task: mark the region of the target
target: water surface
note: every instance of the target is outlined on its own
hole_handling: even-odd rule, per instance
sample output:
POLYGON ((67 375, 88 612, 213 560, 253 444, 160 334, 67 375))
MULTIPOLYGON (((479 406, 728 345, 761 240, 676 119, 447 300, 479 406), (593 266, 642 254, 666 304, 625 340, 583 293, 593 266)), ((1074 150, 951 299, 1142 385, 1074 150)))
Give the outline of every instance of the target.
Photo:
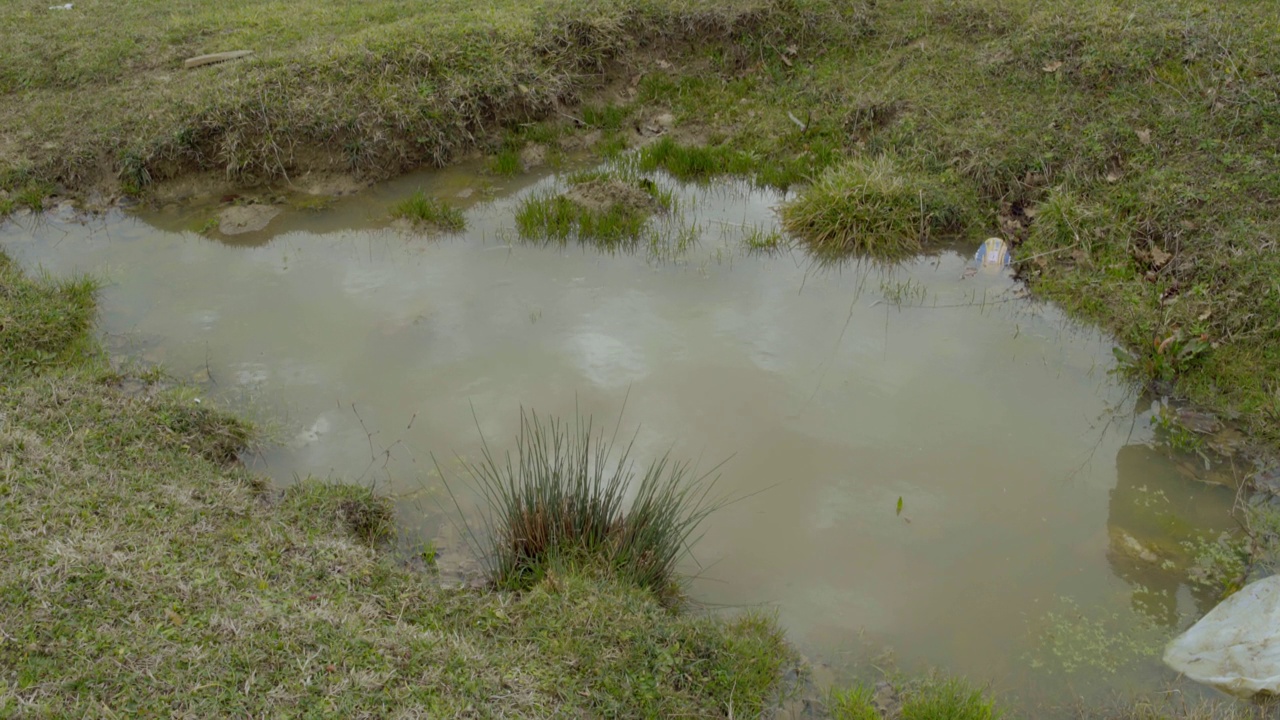
POLYGON ((1198 481, 1153 441, 1148 406, 1112 376, 1112 342, 1098 331, 1073 325, 1052 305, 1031 301, 1006 274, 968 271, 966 244, 889 270, 859 264, 821 268, 799 251, 747 253, 741 239, 752 228, 773 228, 779 196, 735 185, 677 188, 681 209, 667 229, 697 227, 700 242, 686 249, 623 253, 521 244, 512 231, 513 210, 523 194, 556 184, 554 177, 520 179, 501 189, 464 169, 407 178, 317 212, 286 212, 265 232, 225 244, 190 232, 210 210, 174 207, 134 218, 17 220, 0 229, 0 245, 27 266, 63 275, 88 271, 105 279, 101 328, 115 354, 163 363, 174 375, 200 383, 205 397, 264 421, 281 440, 252 461, 281 484, 308 474, 376 484, 399 497, 405 526, 456 556, 464 550, 445 514, 433 456, 452 474, 458 457, 475 458, 481 432, 498 448, 511 444, 522 407, 560 416, 579 410, 638 434, 637 455, 650 457, 670 448, 709 467, 725 459, 719 489, 740 500, 710 518, 697 550, 690 596, 708 606, 772 608, 802 650, 841 673, 871 676, 886 651, 903 670, 937 666, 987 682, 1031 702, 1056 702, 1065 692, 1144 688, 1169 679, 1151 656, 1161 641, 1212 601, 1179 580, 1185 541, 1225 529, 1233 492, 1198 481), (388 226, 386 204, 420 186, 467 207, 468 232, 440 237, 388 226))

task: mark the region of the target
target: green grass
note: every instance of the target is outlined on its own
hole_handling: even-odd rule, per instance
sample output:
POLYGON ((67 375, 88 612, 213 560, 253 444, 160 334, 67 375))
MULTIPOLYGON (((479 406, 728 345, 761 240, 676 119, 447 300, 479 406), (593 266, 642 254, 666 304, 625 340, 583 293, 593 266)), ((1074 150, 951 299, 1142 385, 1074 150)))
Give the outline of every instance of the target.
POLYGON ((67 281, 46 280, 42 282, 29 282, 7 256, 0 254, 0 349, 0 381, 50 369, 82 362, 95 351, 86 334, 94 318, 96 282, 86 279, 67 281))
POLYGON ((524 170, 518 149, 511 147, 505 147, 489 159, 486 169, 490 174, 507 177, 517 175, 524 170))
POLYGON ((828 699, 828 710, 830 717, 834 720, 881 720, 882 716, 875 703, 875 694, 873 690, 865 685, 856 684, 850 686, 834 689, 828 699))
POLYGON ((594 149, 600 156, 606 159, 615 159, 628 149, 629 145, 626 136, 620 133, 610 132, 606 132, 594 149))
POLYGON ((637 475, 629 444, 617 445, 593 428, 590 417, 564 421, 521 412, 521 428, 514 455, 494 453, 485 441, 481 462, 466 464, 470 483, 484 497, 490 507, 482 531, 491 547, 484 552, 496 587, 520 591, 540 582, 557 568, 591 567, 644 588, 670 603, 682 597, 675 564, 686 555, 698 525, 719 506, 709 496, 715 479, 695 475, 690 465, 665 456, 654 460, 637 475))
POLYGON ((0 257, 0 554, 0 715, 54 717, 114 716, 445 717, 474 714, 532 717, 699 717, 760 714, 772 699, 782 666, 792 657, 772 619, 748 613, 727 621, 673 613, 648 590, 610 573, 555 568, 519 593, 443 589, 430 574, 413 571, 382 550, 393 531, 391 503, 368 488, 309 480, 275 491, 235 461, 253 439, 252 428, 196 399, 193 391, 156 386, 161 372, 128 379, 102 364, 88 328, 93 314, 92 283, 29 279, 0 257))
POLYGON ((829 715, 834 720, 949 720, 997 720, 1005 715, 983 691, 957 678, 926 678, 881 685, 882 689, 876 692, 864 685, 855 685, 833 689, 828 699, 829 715))
MULTIPOLYGON (((443 164, 491 141, 503 131, 556 115, 559 107, 574 106, 610 79, 611 62, 638 47, 679 48, 688 43, 735 43, 751 38, 776 42, 789 31, 817 33, 829 5, 815 0, 724 0, 692 4, 667 0, 543 1, 503 0, 479 5, 458 0, 423 3, 377 0, 339 7, 317 0, 292 3, 285 13, 273 0, 195 1, 176 13, 166 0, 96 0, 60 13, 21 3, 0 4, 0 26, 22 29, 0 36, 0 137, 0 172, 15 170, 67 187, 110 182, 132 191, 194 170, 215 169, 244 182, 291 179, 308 171, 351 172, 382 178, 416 167, 443 164), (255 51, 250 59, 184 71, 184 58, 231 48, 255 51)), ((591 111, 593 122, 607 128, 621 123, 626 111, 600 105, 591 111)))
POLYGON ((826 171, 800 196, 782 208, 783 225, 820 257, 836 257, 854 254, 883 259, 899 259, 921 252, 932 237, 962 232, 971 224, 973 198, 956 189, 954 179, 904 169, 901 162, 891 157, 883 156, 875 159, 853 159, 826 171))
POLYGON ((785 246, 785 237, 777 230, 766 230, 758 226, 749 228, 744 234, 742 241, 744 246, 749 250, 760 252, 772 252, 785 246))
POLYGON ((576 172, 567 179, 569 189, 562 193, 546 192, 533 194, 522 201, 515 215, 516 228, 522 237, 528 240, 563 243, 571 239, 609 249, 634 246, 642 240, 653 214, 670 210, 674 204, 673 194, 647 178, 625 171, 576 172))
POLYGON ((461 232, 465 227, 465 217, 461 211, 436 198, 427 196, 421 189, 393 206, 391 212, 393 217, 410 220, 416 225, 428 225, 447 232, 461 232))
POLYGON ((753 166, 745 155, 726 146, 701 146, 681 144, 669 136, 664 136, 655 142, 645 146, 638 153, 639 167, 644 171, 664 170, 677 179, 685 181, 704 181, 720 175, 751 173, 753 166))
POLYGON ((610 131, 619 131, 631 114, 631 109, 624 106, 610 104, 604 105, 586 104, 581 109, 581 119, 588 128, 610 131))

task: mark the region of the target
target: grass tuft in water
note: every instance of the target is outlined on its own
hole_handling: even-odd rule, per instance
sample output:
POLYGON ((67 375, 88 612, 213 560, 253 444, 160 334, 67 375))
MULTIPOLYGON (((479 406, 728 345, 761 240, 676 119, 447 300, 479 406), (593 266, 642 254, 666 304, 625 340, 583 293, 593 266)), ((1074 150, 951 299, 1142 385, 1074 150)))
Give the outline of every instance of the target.
POLYGON ((565 242, 572 238, 606 248, 615 248, 634 245, 641 240, 651 214, 670 211, 675 205, 674 195, 649 179, 618 171, 584 171, 568 176, 569 190, 561 194, 545 193, 532 195, 522 202, 515 216, 516 226, 522 238, 533 240, 565 242))
POLYGON ((14 193, 13 200, 16 205, 26 207, 35 213, 43 212, 45 208, 45 199, 53 193, 53 187, 50 183, 30 182, 21 187, 14 193))
POLYGON ((447 232, 459 232, 465 228, 465 218, 461 211, 440 200, 427 196, 421 189, 392 207, 392 217, 407 219, 415 224, 430 225, 447 232))
POLYGON ((516 175, 523 171, 523 164, 521 160, 519 150, 509 144, 489 159, 486 169, 488 173, 499 176, 508 177, 516 175))
POLYGON ((784 236, 777 230, 766 230, 758 226, 751 228, 745 232, 742 242, 748 250, 763 252, 772 252, 784 246, 784 236))
POLYGON ((638 473, 631 456, 634 440, 624 446, 593 431, 590 418, 576 417, 571 423, 522 412, 515 454, 495 455, 485 443, 480 462, 466 464, 468 473, 490 508, 484 523, 492 544, 487 556, 492 581, 502 589, 523 590, 535 585, 555 569, 566 566, 593 568, 652 592, 668 603, 680 597, 675 565, 687 553, 697 527, 719 505, 709 497, 715 481, 707 475, 696 475, 690 465, 662 455, 638 473))
POLYGON ((784 226, 806 243, 815 254, 825 257, 863 255, 880 259, 897 260, 919 252, 934 235, 961 231, 971 223, 972 198, 957 187, 960 183, 954 179, 907 170, 890 156, 872 159, 857 158, 828 170, 800 197, 784 206, 782 213, 784 226))

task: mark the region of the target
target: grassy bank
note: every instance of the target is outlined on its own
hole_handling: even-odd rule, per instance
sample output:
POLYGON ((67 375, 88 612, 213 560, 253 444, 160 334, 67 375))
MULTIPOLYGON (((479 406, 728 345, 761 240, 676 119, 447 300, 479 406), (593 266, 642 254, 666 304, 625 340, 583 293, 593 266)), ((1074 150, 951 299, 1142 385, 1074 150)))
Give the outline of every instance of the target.
POLYGON ((451 0, 427 3, 379 0, 339 7, 317 0, 281 5, 270 0, 171 3, 164 0, 86 0, 65 11, 21 2, 0 6, 0 25, 16 30, 0 37, 0 187, 14 195, 60 186, 141 192, 151 183, 198 170, 215 171, 237 182, 295 179, 308 172, 336 172, 383 178, 413 167, 442 164, 471 149, 497 140, 497 131, 548 116, 625 73, 619 66, 639 53, 675 52, 693 42, 776 39, 841 30, 842 24, 820 21, 839 12, 821 5, 799 10, 791 0, 722 0, 689 3, 670 0, 505 0, 480 4, 451 0), (234 49, 254 52, 249 58, 186 70, 184 58, 234 49))
POLYGON ((0 715, 41 717, 130 716, 203 717, 250 716, 404 717, 507 716, 675 717, 752 716, 769 700, 788 653, 772 621, 752 616, 729 622, 674 614, 639 586, 584 572, 549 572, 521 593, 443 590, 427 575, 399 566, 375 546, 392 531, 389 505, 364 488, 308 481, 276 493, 234 463, 252 433, 243 423, 196 403, 192 395, 123 377, 102 365, 88 331, 93 316, 92 284, 31 281, 0 257, 0 555, 0 715))

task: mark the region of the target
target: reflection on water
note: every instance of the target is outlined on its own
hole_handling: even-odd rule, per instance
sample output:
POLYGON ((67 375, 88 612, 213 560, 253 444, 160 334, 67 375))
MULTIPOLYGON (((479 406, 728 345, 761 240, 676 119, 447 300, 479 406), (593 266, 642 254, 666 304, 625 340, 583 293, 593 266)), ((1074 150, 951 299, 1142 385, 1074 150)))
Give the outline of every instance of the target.
POLYGON ((1140 615, 1165 634, 1213 601, 1182 583, 1187 541, 1225 528, 1233 493, 1189 479, 1163 450, 1154 450, 1147 416, 1110 376, 1111 342, 1093 330, 1072 326, 1054 307, 1028 301, 1003 273, 966 271, 972 246, 918 260, 891 271, 855 265, 818 271, 800 252, 760 255, 741 250, 744 233, 775 227, 777 196, 733 186, 677 188, 684 221, 701 228, 701 243, 682 254, 607 255, 581 248, 532 247, 512 241, 512 217, 519 194, 556 179, 528 179, 469 207, 466 235, 435 239, 385 227, 385 205, 420 185, 442 197, 485 197, 484 180, 458 171, 405 179, 315 213, 287 212, 263 236, 236 247, 180 231, 208 210, 171 208, 147 221, 117 217, 83 226, 62 221, 12 223, 0 232, 0 243, 21 261, 59 274, 86 271, 105 277, 102 326, 112 345, 205 385, 206 393, 277 426, 281 442, 255 461, 280 483, 307 474, 378 483, 400 496, 406 524, 456 555, 461 542, 446 519, 433 456, 451 474, 457 457, 475 457, 480 432, 499 446, 516 435, 519 406, 567 416, 577 408, 597 416, 638 428, 637 457, 673 450, 710 466, 728 457, 719 487, 741 500, 710 518, 697 553, 691 595, 709 606, 773 608, 801 648, 847 672, 869 672, 867 661, 887 648, 905 670, 937 664, 1032 698, 1082 686, 1103 690, 1159 681, 1161 671, 1149 653, 1134 652, 1116 672, 1072 678, 1053 658, 1098 651, 1080 643, 1140 615))

